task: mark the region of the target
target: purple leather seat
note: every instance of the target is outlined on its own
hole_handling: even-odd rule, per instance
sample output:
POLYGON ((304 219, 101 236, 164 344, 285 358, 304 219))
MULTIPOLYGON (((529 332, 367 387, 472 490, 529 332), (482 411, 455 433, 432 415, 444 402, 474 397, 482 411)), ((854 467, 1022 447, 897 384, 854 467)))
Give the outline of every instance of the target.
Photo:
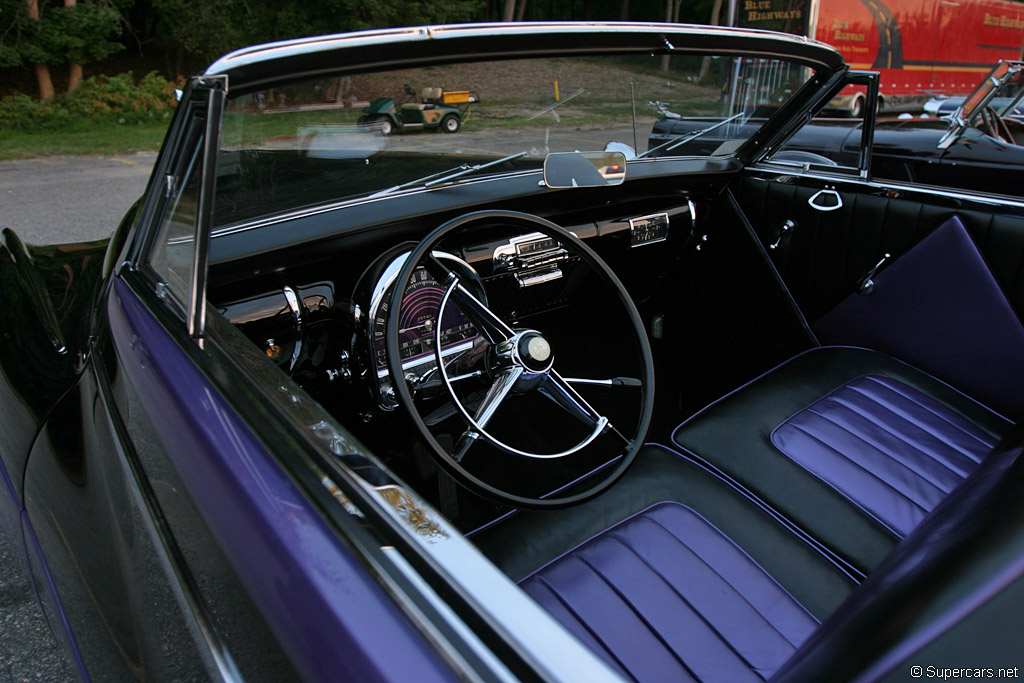
POLYGON ((741 485, 862 574, 867 575, 920 520, 975 470, 1013 423, 933 377, 880 352, 844 347, 823 347, 801 354, 711 405, 682 424, 673 434, 673 444, 741 485))
POLYGON ((867 514, 902 538, 907 535, 935 506, 976 469, 997 443, 996 437, 982 429, 956 411, 896 379, 880 375, 865 375, 855 378, 789 418, 773 430, 771 441, 782 453, 826 483, 867 514))
POLYGON ((735 681, 763 681, 779 668, 819 625, 818 621, 734 542, 689 507, 668 501, 645 509, 560 556, 521 581, 520 586, 626 678, 647 681, 724 680, 735 681))
MULTIPOLYGON (((523 512, 474 536, 479 546, 514 578, 528 564, 518 582, 533 598, 628 681, 778 681, 903 679, 912 666, 927 661, 1016 661, 1019 657, 1019 616, 1024 597, 1024 501, 1019 492, 1024 480, 1020 445, 1002 445, 929 513, 860 586, 808 539, 727 482, 688 458, 655 446, 644 448, 620 486, 580 506, 554 511, 523 512)), ((1005 441, 1019 444, 1024 432, 1005 441)))
POLYGON ((856 587, 856 581, 791 527, 704 467, 666 448, 650 444, 642 449, 635 462, 616 486, 588 503, 553 511, 522 511, 471 536, 478 547, 565 626, 628 680, 649 681, 700 680, 762 681, 782 666, 856 587))
POLYGON ((673 433, 678 450, 646 446, 621 482, 598 498, 566 510, 520 513, 473 536, 478 546, 567 628, 628 679, 643 681, 688 680, 722 681, 878 679, 953 651, 959 658, 1019 654, 1019 611, 1024 595, 1024 503, 1018 491, 1024 482, 1020 428, 1013 435, 1008 421, 941 382, 887 356, 862 349, 821 348, 799 356, 703 410, 673 433), (962 638, 963 628, 990 623, 998 625, 984 640, 962 638))

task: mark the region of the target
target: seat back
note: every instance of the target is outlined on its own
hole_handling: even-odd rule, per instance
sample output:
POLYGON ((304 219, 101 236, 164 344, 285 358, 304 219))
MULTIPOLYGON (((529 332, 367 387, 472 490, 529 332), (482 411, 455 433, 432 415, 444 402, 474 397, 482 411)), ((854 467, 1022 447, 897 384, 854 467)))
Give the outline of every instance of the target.
POLYGON ((771 679, 777 681, 837 680, 876 680, 889 676, 903 679, 913 666, 929 665, 994 667, 1014 665, 1020 659, 1020 615, 1024 609, 1024 473, 1024 430, 1018 425, 960 487, 939 504, 771 679))

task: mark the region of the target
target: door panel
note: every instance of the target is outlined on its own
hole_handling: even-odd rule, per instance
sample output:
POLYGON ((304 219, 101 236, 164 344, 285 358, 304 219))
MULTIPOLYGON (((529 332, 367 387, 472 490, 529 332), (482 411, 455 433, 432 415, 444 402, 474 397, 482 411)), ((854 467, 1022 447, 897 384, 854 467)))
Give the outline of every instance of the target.
POLYGON ((58 617, 62 611, 75 638, 87 675, 99 680, 201 680, 210 677, 200 649, 196 647, 197 629, 184 617, 174 585, 169 577, 136 483, 106 419, 105 407, 91 373, 86 373, 78 386, 62 400, 47 421, 30 454, 25 477, 25 506, 47 566, 32 565, 37 584, 44 587, 50 578, 60 603, 44 599, 51 625, 59 629, 58 617))
POLYGON ((1024 410, 1024 393, 1012 388, 1024 385, 1024 368, 1018 359, 1024 357, 1024 339, 1021 335, 1020 311, 1024 309, 1024 219, 1021 207, 984 204, 959 197, 916 192, 845 180, 832 183, 816 178, 751 176, 740 181, 736 196, 764 248, 822 343, 862 345, 887 352, 936 375, 1013 417, 1024 410), (910 267, 904 260, 915 247, 951 219, 963 226, 962 244, 939 270, 922 270, 922 263, 939 255, 933 250, 910 267), (808 204, 812 196, 825 187, 835 189, 843 206, 823 212, 808 204), (885 281, 887 292, 876 294, 860 291, 870 275, 877 286, 885 281), (983 300, 971 300, 983 290, 983 300), (886 272, 901 263, 891 276, 886 272), (951 304, 959 298, 959 310, 951 304))
POLYGON ((949 209, 923 204, 925 203, 839 190, 843 206, 830 212, 812 208, 809 202, 821 189, 836 187, 835 183, 782 182, 752 176, 741 181, 737 195, 741 207, 793 296, 811 324, 856 290, 858 283, 887 252, 895 259, 954 213, 949 209), (794 226, 783 235, 781 230, 788 220, 794 226))

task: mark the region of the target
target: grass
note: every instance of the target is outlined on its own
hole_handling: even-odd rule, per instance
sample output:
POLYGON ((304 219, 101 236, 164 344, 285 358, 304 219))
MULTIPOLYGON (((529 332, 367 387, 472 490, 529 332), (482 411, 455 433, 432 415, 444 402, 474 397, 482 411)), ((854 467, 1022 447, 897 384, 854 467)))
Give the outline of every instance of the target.
POLYGON ((106 155, 132 153, 139 151, 155 151, 159 149, 166 133, 168 120, 153 123, 125 125, 114 124, 83 126, 77 129, 35 133, 23 133, 8 130, 0 131, 0 160, 22 159, 54 155, 106 155))
MULTIPOLYGON (((684 72, 663 75, 649 59, 569 59, 540 59, 494 64, 451 65, 383 74, 366 74, 352 77, 349 87, 365 100, 385 93, 400 94, 404 82, 418 85, 451 83, 478 91, 482 97, 466 124, 466 132, 524 128, 541 129, 552 127, 556 112, 562 127, 586 128, 625 124, 632 121, 631 103, 636 103, 637 125, 648 127, 656 115, 649 101, 660 100, 671 102, 670 109, 684 115, 714 115, 720 109, 718 88, 691 83, 684 72), (555 102, 552 84, 559 81, 564 102, 555 112, 529 119, 555 102), (579 97, 568 98, 577 88, 584 91, 579 97)), ((71 129, 41 133, 30 133, 0 128, 0 161, 51 155, 107 155, 159 150, 170 117, 147 124, 80 124, 71 129)), ((237 109, 228 108, 222 133, 222 144, 227 148, 278 141, 285 145, 305 127, 320 124, 354 124, 363 111, 351 108, 278 112, 271 116, 249 110, 250 100, 244 98, 237 109)), ((281 91, 280 96, 290 95, 289 102, 306 102, 311 94, 302 90, 291 93, 281 91)))

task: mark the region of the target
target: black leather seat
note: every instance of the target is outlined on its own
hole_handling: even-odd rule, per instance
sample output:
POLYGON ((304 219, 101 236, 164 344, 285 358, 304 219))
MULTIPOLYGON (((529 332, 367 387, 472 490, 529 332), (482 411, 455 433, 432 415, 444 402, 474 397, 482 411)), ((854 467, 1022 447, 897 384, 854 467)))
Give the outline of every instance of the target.
POLYGON ((672 436, 673 446, 706 462, 753 493, 865 575, 944 498, 977 467, 1012 425, 1009 421, 942 382, 884 354, 863 349, 828 347, 808 351, 712 404, 681 425, 672 436))
POLYGON ((520 513, 473 536, 477 545, 555 617, 613 667, 633 680, 870 680, 908 672, 913 663, 956 660, 1001 661, 1018 654, 1017 627, 1024 598, 1024 466, 1020 458, 1022 430, 939 381, 883 355, 858 349, 817 349, 797 357, 704 410, 677 430, 672 439, 692 452, 652 445, 645 447, 621 482, 597 499, 567 510, 520 513), (841 558, 850 557, 871 574, 866 578, 841 558))
POLYGON ((701 466, 662 446, 645 446, 623 479, 596 500, 566 510, 523 512, 471 538, 503 570, 614 668, 636 680, 761 680, 780 667, 857 586, 853 578, 773 514, 701 466))

